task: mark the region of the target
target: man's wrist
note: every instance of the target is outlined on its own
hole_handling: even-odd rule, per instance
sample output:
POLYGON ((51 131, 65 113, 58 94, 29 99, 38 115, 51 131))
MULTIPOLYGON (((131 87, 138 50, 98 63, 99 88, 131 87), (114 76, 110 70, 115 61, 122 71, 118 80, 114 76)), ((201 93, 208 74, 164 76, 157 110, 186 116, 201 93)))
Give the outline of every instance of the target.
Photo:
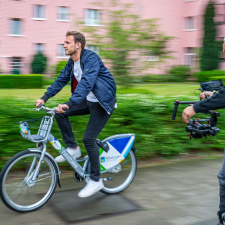
POLYGON ((70 100, 65 103, 65 104, 69 106, 70 109, 73 105, 74 105, 72 101, 70 101, 70 100))
POLYGON ((46 103, 47 101, 50 97, 46 94, 43 94, 45 95, 40 98, 41 99, 46 103))

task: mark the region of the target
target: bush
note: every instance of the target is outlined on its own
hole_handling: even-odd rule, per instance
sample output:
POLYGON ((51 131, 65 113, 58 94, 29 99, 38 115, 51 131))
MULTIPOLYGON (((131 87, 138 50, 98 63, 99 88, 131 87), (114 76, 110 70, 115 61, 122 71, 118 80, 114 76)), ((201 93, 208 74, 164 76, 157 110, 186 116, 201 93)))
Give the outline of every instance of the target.
POLYGON ((34 74, 43 74, 45 72, 47 65, 47 57, 46 57, 41 53, 37 53, 39 54, 34 55, 34 58, 31 64, 32 72, 34 74))
POLYGON ((186 81, 186 80, 190 74, 190 72, 191 72, 189 67, 185 66, 176 66, 172 67, 169 71, 169 74, 173 76, 174 77, 174 81, 178 81, 176 82, 182 81, 186 81))
POLYGON ((183 77, 174 75, 165 75, 159 74, 161 75, 155 74, 149 74, 151 75, 147 75, 143 77, 142 78, 143 82, 155 83, 172 82, 183 82, 186 80, 183 77))
POLYGON ((0 75, 0 88, 10 88, 27 89, 42 88, 43 82, 43 75, 39 74, 27 74, 25 75, 0 75))
MULTIPOLYGON (((221 128, 217 141, 210 141, 212 139, 190 140, 185 130, 186 126, 181 117, 182 111, 186 106, 180 106, 179 110, 177 114, 176 121, 171 121, 171 116, 174 104, 174 100, 180 99, 179 94, 170 98, 165 102, 165 97, 146 93, 140 86, 140 91, 135 90, 126 90, 122 89, 123 93, 118 93, 117 97, 118 101, 118 107, 115 111, 99 136, 100 140, 112 135, 126 133, 135 133, 136 137, 135 145, 138 150, 136 155, 140 159, 147 159, 153 156, 169 156, 186 152, 190 150, 206 151, 212 149, 223 149, 225 142, 223 137, 225 134, 225 121, 224 110, 220 111, 221 115, 218 120, 218 128, 221 128)), ((1 104, 0 125, 1 123, 0 132, 1 149, 0 154, 0 169, 5 162, 12 156, 18 152, 28 148, 35 147, 35 143, 29 142, 21 137, 18 126, 15 122, 39 117, 46 115, 44 111, 38 112, 30 109, 34 107, 34 102, 30 100, 26 99, 26 101, 15 98, 6 99, 0 98, 1 104)), ((85 148, 82 142, 84 132, 89 119, 89 115, 85 116, 71 117, 71 123, 73 128, 76 133, 76 139, 81 147, 83 154, 86 154, 85 148)), ((55 107, 60 102, 64 102, 68 100, 66 97, 57 97, 48 101, 48 107, 55 107)), ((65 147, 59 129, 55 121, 53 125, 52 133, 65 147)), ((48 143, 48 150, 53 156, 57 155, 56 151, 48 143)), ((182 98, 182 100, 197 100, 197 97, 187 98, 182 98)), ((198 117, 207 117, 204 113, 198 117)))
POLYGON ((197 72, 194 74, 199 82, 204 82, 212 80, 222 79, 224 82, 225 78, 225 71, 223 70, 215 70, 211 71, 205 71, 197 72))

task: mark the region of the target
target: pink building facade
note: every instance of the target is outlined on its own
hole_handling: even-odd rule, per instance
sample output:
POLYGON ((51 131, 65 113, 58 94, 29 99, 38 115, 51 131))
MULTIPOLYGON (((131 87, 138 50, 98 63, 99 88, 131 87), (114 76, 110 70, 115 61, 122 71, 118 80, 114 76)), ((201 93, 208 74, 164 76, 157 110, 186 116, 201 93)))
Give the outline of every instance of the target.
MULTIPOLYGON (((64 54, 63 43, 66 31, 71 30, 77 30, 75 23, 76 19, 83 20, 86 26, 100 26, 104 24, 104 6, 99 6, 92 4, 94 0, 85 0, 81 1, 75 0, 59 0, 55 1, 49 0, 42 1, 38 0, 1 0, 0 5, 0 72, 7 74, 18 71, 22 74, 30 72, 30 64, 35 53, 41 50, 48 58, 48 65, 54 65, 60 60, 68 60, 64 54)), ((169 42, 168 49, 174 52, 170 55, 174 57, 159 66, 149 70, 153 73, 163 73, 173 65, 186 65, 197 69, 198 51, 201 46, 203 33, 203 16, 208 0, 159 0, 155 1, 149 0, 122 0, 123 3, 129 3, 133 4, 133 12, 145 19, 150 18, 159 18, 160 24, 159 28, 165 35, 175 37, 169 42)), ((218 40, 222 40, 225 36, 225 0, 215 0, 216 6, 216 13, 215 20, 218 24, 217 28, 218 40)), ((221 51, 221 59, 220 68, 225 69, 225 55, 221 51)), ((90 45, 87 37, 87 48, 98 51, 98 46, 90 45)), ((153 55, 149 60, 158 61, 153 55)))

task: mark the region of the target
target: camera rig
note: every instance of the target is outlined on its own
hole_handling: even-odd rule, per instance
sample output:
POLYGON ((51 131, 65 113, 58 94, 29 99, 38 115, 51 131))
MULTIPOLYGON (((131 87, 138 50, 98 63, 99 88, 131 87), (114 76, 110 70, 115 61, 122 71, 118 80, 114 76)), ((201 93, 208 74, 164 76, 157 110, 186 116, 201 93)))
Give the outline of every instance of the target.
MULTIPOLYGON (((190 119, 190 120, 187 127, 186 128, 186 132, 190 133, 188 134, 191 140, 191 138, 199 139, 203 137, 212 136, 216 136, 220 129, 216 127, 217 121, 217 117, 221 115, 219 113, 215 111, 210 110, 205 114, 210 114, 210 117, 206 117, 205 119, 199 119, 201 118, 195 119, 190 119)), ((210 91, 215 92, 219 90, 223 87, 223 84, 221 80, 216 80, 214 81, 203 82, 200 84, 201 88, 197 90, 199 90, 203 92, 206 91, 210 91)), ((175 120, 177 111, 180 104, 185 104, 192 105, 198 102, 199 101, 182 101, 176 100, 174 103, 174 107, 172 116, 172 120, 175 120)))

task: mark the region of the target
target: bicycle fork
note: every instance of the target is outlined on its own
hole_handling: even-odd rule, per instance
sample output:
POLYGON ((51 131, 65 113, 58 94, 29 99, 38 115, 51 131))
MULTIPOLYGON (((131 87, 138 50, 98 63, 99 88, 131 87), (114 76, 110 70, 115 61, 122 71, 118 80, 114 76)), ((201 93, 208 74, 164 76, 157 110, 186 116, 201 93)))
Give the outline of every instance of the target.
POLYGON ((37 166, 36 164, 37 160, 37 157, 35 156, 30 167, 27 175, 24 180, 25 184, 29 187, 30 187, 34 186, 36 181, 39 174, 39 172, 41 164, 46 152, 46 143, 43 143, 42 148, 42 150, 40 158, 37 164, 37 166), (35 164, 36 166, 36 168, 34 170, 35 164))

